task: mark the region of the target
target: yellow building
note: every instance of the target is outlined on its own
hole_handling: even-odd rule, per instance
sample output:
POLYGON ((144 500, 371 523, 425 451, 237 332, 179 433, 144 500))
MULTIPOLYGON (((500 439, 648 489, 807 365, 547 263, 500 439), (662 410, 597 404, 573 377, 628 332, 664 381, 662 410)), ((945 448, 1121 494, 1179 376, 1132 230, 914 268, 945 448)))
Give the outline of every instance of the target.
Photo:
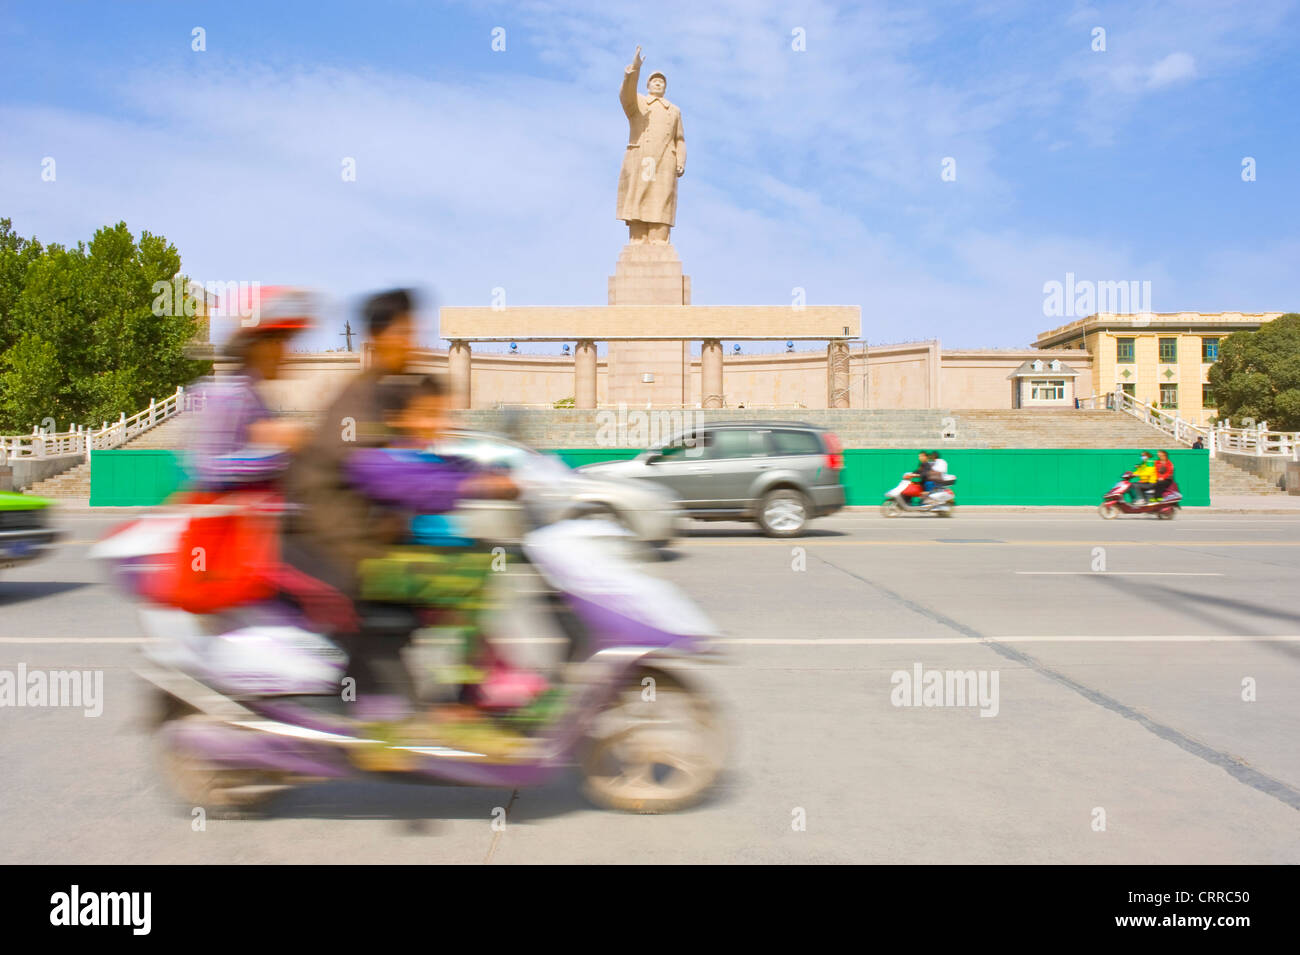
MULTIPOLYGON (((1219 341, 1235 331, 1253 331, 1283 313, 1205 313, 1183 312, 1122 314, 1099 313, 1039 334, 1034 344, 1039 349, 1069 349, 1085 351, 1091 355, 1091 394, 1100 395, 1121 390, 1199 425, 1206 425, 1215 416, 1214 403, 1209 391, 1209 369, 1217 359, 1219 341)), ((1087 395, 1089 389, 1081 379, 1076 387, 1079 397, 1087 395)))

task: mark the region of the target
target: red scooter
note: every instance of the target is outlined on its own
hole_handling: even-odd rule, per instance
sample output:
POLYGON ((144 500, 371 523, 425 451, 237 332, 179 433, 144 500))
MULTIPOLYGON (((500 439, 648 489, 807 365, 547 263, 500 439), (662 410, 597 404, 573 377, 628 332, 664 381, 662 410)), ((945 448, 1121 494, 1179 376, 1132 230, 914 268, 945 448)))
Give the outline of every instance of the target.
POLYGON ((1181 505, 1181 496, 1176 483, 1172 481, 1161 499, 1130 501, 1124 496, 1130 491, 1133 476, 1132 472, 1125 472, 1119 481, 1105 495, 1099 509, 1100 516, 1105 519, 1112 519, 1122 514, 1154 514, 1161 519, 1173 519, 1181 505))

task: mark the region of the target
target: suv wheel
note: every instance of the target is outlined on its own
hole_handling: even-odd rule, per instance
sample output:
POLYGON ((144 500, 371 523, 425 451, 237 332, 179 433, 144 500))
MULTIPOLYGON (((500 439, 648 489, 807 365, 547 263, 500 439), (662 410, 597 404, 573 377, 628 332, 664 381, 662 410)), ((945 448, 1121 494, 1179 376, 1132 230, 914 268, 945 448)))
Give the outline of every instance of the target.
POLYGON ((767 536, 781 538, 798 536, 806 527, 809 517, 807 500, 800 492, 790 489, 779 489, 768 492, 761 500, 758 515, 758 523, 767 536))

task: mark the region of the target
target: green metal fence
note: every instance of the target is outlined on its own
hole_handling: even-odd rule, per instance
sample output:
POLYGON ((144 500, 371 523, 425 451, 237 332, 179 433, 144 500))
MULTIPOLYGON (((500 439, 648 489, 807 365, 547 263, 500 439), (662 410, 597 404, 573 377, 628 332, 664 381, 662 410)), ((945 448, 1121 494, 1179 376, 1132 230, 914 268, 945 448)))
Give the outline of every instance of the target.
POLYGON ((184 484, 186 477, 179 455, 174 451, 158 449, 139 449, 135 450, 92 450, 90 506, 129 506, 158 504, 184 484))
MULTIPOLYGON (((1122 473, 1137 465, 1140 449, 954 449, 941 451, 957 480, 956 490, 958 504, 1048 506, 1097 504, 1122 473)), ((91 506, 156 505, 181 486, 186 477, 175 453, 167 450, 117 450, 92 452, 91 506)), ((849 505, 874 505, 916 464, 917 451, 901 449, 851 449, 846 451, 844 480, 849 505)), ((1208 451, 1176 448, 1170 452, 1179 486, 1187 506, 1210 505, 1208 451)), ((630 458, 639 453, 633 449, 566 449, 555 452, 569 466, 630 458)))

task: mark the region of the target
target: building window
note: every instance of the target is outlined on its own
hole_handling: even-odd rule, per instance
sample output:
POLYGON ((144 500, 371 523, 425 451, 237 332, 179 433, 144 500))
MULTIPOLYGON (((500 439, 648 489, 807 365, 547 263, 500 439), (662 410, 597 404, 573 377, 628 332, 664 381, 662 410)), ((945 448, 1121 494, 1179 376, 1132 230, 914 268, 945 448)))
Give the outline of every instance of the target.
POLYGON ((1160 403, 1163 408, 1178 408, 1178 384, 1160 384, 1160 403))
POLYGON ((1119 363, 1135 363, 1135 338, 1129 338, 1116 338, 1117 351, 1116 360, 1119 363))
POLYGON ((1159 341, 1159 361, 1162 363, 1177 363, 1177 338, 1161 338, 1159 341))
POLYGON ((1202 406, 1205 408, 1215 408, 1217 406, 1210 384, 1202 384, 1202 406))
POLYGON ((1122 383, 1121 386, 1122 391, 1127 395, 1131 397, 1136 397, 1136 387, 1135 383, 1122 383))
POLYGON ((1213 363, 1217 361, 1219 356, 1219 338, 1202 338, 1202 359, 1203 363, 1213 363))
POLYGON ((1031 380, 1031 400, 1065 400, 1065 380, 1031 380))

